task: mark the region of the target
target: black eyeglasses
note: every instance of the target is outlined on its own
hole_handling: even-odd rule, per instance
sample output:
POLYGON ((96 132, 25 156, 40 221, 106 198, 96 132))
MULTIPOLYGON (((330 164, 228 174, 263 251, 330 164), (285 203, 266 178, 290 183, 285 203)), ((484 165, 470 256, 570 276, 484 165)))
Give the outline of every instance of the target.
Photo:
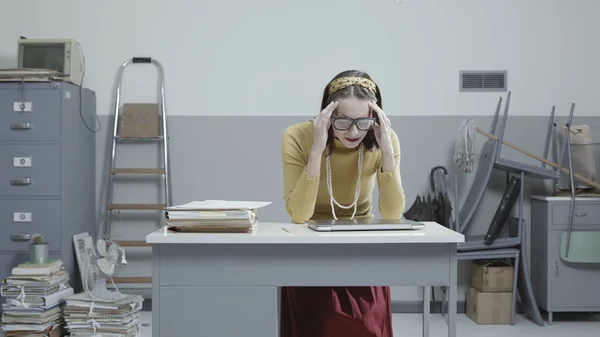
POLYGON ((362 118, 354 119, 347 117, 342 117, 332 116, 332 124, 334 128, 340 131, 345 131, 350 129, 354 125, 356 125, 357 129, 363 131, 368 131, 372 128, 376 121, 376 118, 362 118))

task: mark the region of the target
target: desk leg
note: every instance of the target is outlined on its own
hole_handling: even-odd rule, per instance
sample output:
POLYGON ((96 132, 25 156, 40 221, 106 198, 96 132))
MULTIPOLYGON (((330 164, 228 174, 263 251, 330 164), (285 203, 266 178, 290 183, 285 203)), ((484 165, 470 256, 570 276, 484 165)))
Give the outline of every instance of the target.
POLYGON ((457 305, 457 244, 449 244, 449 266, 450 264, 448 295, 448 337, 456 337, 456 327, 457 305))
POLYGON ((430 305, 431 287, 429 286, 424 286, 423 289, 423 320, 422 333, 423 337, 429 337, 430 331, 430 305))

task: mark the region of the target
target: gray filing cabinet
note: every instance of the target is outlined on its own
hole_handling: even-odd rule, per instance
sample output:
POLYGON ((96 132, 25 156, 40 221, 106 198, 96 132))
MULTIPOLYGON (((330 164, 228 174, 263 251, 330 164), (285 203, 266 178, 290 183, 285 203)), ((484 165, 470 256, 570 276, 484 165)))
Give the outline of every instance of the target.
POLYGON ((570 197, 532 196, 531 203, 531 240, 532 282, 538 305, 549 313, 548 322, 552 324, 552 312, 600 312, 600 197, 577 197, 576 201, 569 249, 567 254, 566 245, 570 203, 570 197))
POLYGON ((97 128, 96 115, 96 98, 92 91, 72 84, 56 82, 0 82, 0 279, 9 276, 13 265, 28 260, 28 246, 31 236, 38 233, 43 234, 50 247, 50 255, 55 258, 60 257, 71 276, 70 282, 79 292, 80 282, 71 235, 85 231, 95 235, 95 132, 97 128))

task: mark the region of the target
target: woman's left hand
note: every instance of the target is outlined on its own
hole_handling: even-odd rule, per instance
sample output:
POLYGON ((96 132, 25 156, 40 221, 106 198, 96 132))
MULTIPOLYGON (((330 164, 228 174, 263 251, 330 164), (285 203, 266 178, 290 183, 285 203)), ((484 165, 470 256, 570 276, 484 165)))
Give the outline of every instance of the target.
POLYGON ((372 101, 368 103, 372 109, 376 112, 379 120, 379 124, 375 122, 374 129, 374 133, 377 141, 382 152, 388 154, 393 154, 393 146, 391 136, 391 122, 384 112, 375 102, 372 101))

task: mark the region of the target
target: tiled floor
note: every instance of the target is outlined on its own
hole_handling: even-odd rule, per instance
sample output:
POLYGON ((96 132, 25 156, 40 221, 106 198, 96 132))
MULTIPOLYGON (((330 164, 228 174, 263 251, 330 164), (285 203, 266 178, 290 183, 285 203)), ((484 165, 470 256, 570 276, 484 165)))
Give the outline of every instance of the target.
MULTIPOLYGON (((504 337, 508 336, 513 337, 523 336, 534 337, 540 336, 555 337, 585 337, 600 336, 600 316, 588 317, 578 317, 569 319, 569 316, 563 317, 555 317, 555 321, 553 325, 547 325, 544 327, 539 327, 523 317, 519 316, 514 326, 506 325, 497 325, 489 326, 476 324, 464 315, 458 315, 457 328, 457 337, 504 337)), ((399 337, 410 336, 410 337, 421 336, 421 314, 394 314, 394 323, 395 337, 399 337)), ((431 337, 438 337, 446 336, 446 324, 442 317, 438 314, 432 314, 431 319, 431 337)), ((151 312, 142 312, 142 323, 150 324, 151 318, 151 312)), ((142 333, 142 337, 151 337, 151 326, 143 326, 142 333)), ((186 336, 176 336, 179 337, 188 337, 186 336)))

